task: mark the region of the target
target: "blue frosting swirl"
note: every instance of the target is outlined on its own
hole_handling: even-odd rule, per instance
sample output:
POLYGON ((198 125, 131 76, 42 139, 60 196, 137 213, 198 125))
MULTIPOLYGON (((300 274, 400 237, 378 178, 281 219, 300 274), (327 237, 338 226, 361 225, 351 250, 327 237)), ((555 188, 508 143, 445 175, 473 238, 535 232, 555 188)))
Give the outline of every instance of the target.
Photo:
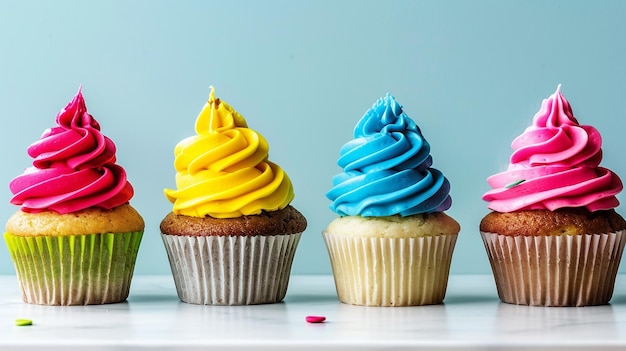
POLYGON ((379 99, 365 114, 357 124, 354 131, 354 139, 346 143, 341 149, 337 164, 343 168, 343 172, 333 177, 333 187, 326 195, 332 202, 329 208, 341 216, 361 216, 365 217, 398 215, 407 216, 422 213, 440 212, 449 209, 451 205, 450 188, 449 182, 438 169, 431 168, 432 160, 429 143, 425 139, 416 123, 402 111, 402 106, 388 93, 384 98, 379 99))

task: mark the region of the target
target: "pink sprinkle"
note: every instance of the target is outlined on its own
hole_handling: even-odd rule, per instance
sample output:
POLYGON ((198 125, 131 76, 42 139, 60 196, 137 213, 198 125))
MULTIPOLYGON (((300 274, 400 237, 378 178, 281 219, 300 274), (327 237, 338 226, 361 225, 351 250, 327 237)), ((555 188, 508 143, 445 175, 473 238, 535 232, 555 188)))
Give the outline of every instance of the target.
POLYGON ((306 316, 305 320, 309 323, 321 323, 325 321, 326 319, 326 317, 322 316, 306 316))

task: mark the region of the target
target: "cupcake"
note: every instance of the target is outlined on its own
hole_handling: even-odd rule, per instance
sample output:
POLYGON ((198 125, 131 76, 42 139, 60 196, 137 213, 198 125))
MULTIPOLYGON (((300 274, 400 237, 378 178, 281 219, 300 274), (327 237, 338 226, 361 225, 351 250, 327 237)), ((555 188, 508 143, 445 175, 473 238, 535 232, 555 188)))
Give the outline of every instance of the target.
POLYGON ((373 105, 356 125, 353 139, 341 148, 338 164, 344 171, 333 178, 333 187, 326 195, 332 202, 330 208, 340 216, 333 220, 323 232, 330 259, 338 297, 342 303, 372 306, 409 306, 441 303, 445 296, 451 259, 460 226, 454 219, 443 212, 451 207, 450 184, 439 170, 431 167, 430 146, 415 123, 404 112, 393 96, 388 94, 373 105))
POLYGON ((599 166, 602 158, 601 137, 596 128, 578 123, 567 100, 561 94, 559 85, 555 93, 543 101, 540 111, 533 117, 533 124, 512 142, 513 153, 507 170, 489 177, 487 181, 492 188, 482 196, 492 211, 483 218, 480 224, 480 231, 491 265, 499 297, 504 302, 513 304, 543 306, 583 306, 607 304, 612 297, 618 266, 623 252, 626 222, 615 210, 619 203, 616 197, 623 187, 619 177, 611 171, 599 166))
POLYGON ((123 168, 116 163, 116 148, 113 142, 101 133, 99 124, 87 111, 80 88, 75 97, 56 117, 56 126, 45 131, 39 140, 28 147, 28 154, 34 159, 32 165, 10 182, 9 187, 13 195, 11 203, 21 207, 8 220, 4 237, 14 264, 23 300, 28 303, 47 305, 84 305, 123 302, 128 296, 136 258, 144 228, 144 220, 129 203, 134 193, 123 168))
POLYGON ((211 86, 210 97, 197 118, 195 126, 196 135, 186 138, 175 146, 176 189, 165 189, 165 196, 173 205, 173 210, 162 220, 160 227, 179 298, 186 303, 209 305, 245 305, 280 302, 286 295, 292 263, 300 237, 307 224, 305 217, 289 204, 295 198, 292 183, 282 168, 268 160, 268 143, 259 133, 247 127, 245 119, 230 106, 214 96, 214 90, 211 86))

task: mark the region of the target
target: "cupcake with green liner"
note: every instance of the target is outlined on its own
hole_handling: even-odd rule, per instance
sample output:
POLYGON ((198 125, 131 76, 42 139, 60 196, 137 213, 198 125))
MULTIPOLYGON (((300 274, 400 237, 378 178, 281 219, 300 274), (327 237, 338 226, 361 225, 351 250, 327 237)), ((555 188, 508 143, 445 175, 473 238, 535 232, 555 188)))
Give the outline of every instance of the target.
POLYGON ((460 226, 455 220, 443 212, 451 207, 450 184, 440 171, 431 167, 430 146, 413 120, 408 117, 392 95, 387 94, 373 105, 356 125, 353 139, 341 148, 338 164, 344 171, 333 178, 333 187, 326 195, 332 202, 330 208, 340 216, 329 224, 323 234, 329 254, 338 296, 343 303, 372 306, 403 306, 437 304, 442 302, 445 296, 452 254, 460 226))
POLYGON ((134 193, 123 168, 116 163, 116 148, 113 142, 101 133, 99 123, 88 113, 80 88, 75 97, 56 117, 56 126, 45 131, 38 141, 29 146, 28 153, 33 159, 32 165, 10 182, 9 187, 13 195, 11 203, 21 207, 8 220, 4 237, 14 264, 23 300, 28 303, 48 305, 81 305, 123 302, 128 296, 136 258, 144 228, 142 216, 128 203, 134 193))
POLYGON ((165 196, 173 204, 172 211, 165 216, 160 225, 163 240, 168 256, 178 295, 182 302, 209 305, 245 305, 275 303, 283 299, 287 290, 293 258, 301 235, 307 224, 305 217, 290 204, 294 196, 293 184, 282 168, 268 159, 269 146, 264 137, 248 126, 246 120, 228 104, 216 97, 212 86, 209 99, 196 119, 195 134, 179 142, 175 148, 176 189, 165 189, 165 196))

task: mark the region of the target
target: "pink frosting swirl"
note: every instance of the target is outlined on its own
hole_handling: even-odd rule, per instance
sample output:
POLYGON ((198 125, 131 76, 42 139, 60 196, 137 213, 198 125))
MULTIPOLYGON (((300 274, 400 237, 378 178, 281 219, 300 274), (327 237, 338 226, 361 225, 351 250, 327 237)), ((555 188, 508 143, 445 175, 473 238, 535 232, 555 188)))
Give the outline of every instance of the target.
POLYGON ((500 212, 509 212, 519 210, 543 209, 552 210, 565 207, 585 207, 590 211, 605 210, 617 207, 619 203, 615 195, 624 189, 620 178, 610 170, 599 166, 602 156, 602 139, 597 129, 591 126, 580 125, 574 116, 570 105, 561 93, 559 84, 555 93, 543 101, 540 111, 533 117, 533 124, 512 142, 513 153, 507 171, 490 176, 487 180, 492 189, 483 195, 483 200, 488 201, 490 209, 500 212))
POLYGON ((23 174, 13 179, 8 186, 14 195, 10 202, 21 207, 22 211, 34 213, 49 210, 63 214, 74 212, 91 207, 110 209, 126 203, 132 198, 134 191, 127 179, 125 170, 116 163, 116 148, 113 142, 101 133, 99 123, 88 113, 80 87, 78 92, 71 102, 56 116, 57 126, 46 130, 38 141, 29 146, 27 154, 33 158, 33 166, 26 169, 23 174))

